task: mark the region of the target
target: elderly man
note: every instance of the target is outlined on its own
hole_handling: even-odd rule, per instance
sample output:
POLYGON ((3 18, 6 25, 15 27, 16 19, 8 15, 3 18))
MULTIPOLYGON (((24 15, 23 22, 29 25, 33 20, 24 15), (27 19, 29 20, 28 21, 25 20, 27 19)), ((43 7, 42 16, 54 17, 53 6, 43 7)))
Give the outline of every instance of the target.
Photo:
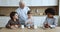
POLYGON ((28 17, 27 16, 27 12, 31 10, 26 6, 24 5, 26 4, 22 1, 19 2, 19 8, 15 11, 18 13, 20 22, 22 25, 25 25, 25 21, 26 21, 28 17))

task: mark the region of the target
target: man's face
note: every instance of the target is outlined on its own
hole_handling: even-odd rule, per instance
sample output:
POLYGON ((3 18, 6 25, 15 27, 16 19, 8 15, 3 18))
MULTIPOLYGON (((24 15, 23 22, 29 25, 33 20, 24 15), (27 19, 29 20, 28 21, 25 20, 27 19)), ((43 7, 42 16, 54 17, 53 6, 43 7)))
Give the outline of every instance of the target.
POLYGON ((21 9, 22 8, 23 9, 25 5, 24 3, 20 3, 19 5, 21 9))

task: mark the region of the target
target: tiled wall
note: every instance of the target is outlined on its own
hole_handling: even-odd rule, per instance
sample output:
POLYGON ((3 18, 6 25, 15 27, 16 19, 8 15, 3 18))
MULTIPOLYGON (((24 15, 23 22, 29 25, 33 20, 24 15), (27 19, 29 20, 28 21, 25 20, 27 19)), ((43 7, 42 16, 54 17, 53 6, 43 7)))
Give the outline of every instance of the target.
MULTIPOLYGON (((30 7, 31 11, 32 11, 33 15, 37 15, 38 16, 42 14, 43 16, 45 9, 49 8, 47 7, 30 7), (38 13, 35 12, 38 10, 38 13)), ((14 11, 19 7, 0 7, 0 15, 3 14, 3 15, 7 15, 7 17, 10 13, 10 12, 14 11)), ((58 14, 58 7, 51 7, 53 8, 57 11, 56 14, 58 14)))
POLYGON ((56 13, 54 14, 58 15, 59 14, 58 11, 59 13, 59 9, 56 5, 56 7, 50 6, 52 7, 47 6, 49 7, 30 7, 33 14, 34 15, 40 16, 41 14, 45 15, 44 11, 48 8, 52 8, 55 9, 56 13), (38 10, 38 13, 34 12, 38 10))
POLYGON ((10 12, 15 11, 16 8, 14 7, 0 7, 0 14, 7 15, 9 15, 10 12))

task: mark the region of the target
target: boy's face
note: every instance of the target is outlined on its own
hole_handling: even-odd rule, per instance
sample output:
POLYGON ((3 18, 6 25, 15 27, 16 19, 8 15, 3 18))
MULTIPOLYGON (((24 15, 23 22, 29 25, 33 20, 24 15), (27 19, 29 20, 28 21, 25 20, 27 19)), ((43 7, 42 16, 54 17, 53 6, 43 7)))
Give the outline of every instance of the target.
POLYGON ((46 15, 50 18, 54 17, 53 16, 53 15, 49 13, 46 15))
POLYGON ((31 18, 32 15, 30 14, 28 14, 28 18, 31 18))
POLYGON ((16 13, 13 17, 14 19, 18 19, 18 14, 16 13))

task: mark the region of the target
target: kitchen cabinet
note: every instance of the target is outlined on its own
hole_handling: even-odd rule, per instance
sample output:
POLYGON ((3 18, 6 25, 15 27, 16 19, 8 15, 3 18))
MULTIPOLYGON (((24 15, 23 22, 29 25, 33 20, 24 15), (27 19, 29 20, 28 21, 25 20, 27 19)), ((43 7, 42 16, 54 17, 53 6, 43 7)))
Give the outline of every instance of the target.
POLYGON ((32 0, 31 3, 32 6, 57 6, 58 4, 58 0, 32 0))
MULTIPOLYGON (((0 2, 0 6, 19 6, 19 1, 21 0, 1 0, 0 2)), ((31 6, 31 0, 24 0, 24 1, 27 6, 31 6)))
POLYGON ((8 0, 8 6, 18 6, 19 5, 19 1, 21 0, 8 0))
POLYGON ((32 6, 42 6, 42 0, 32 0, 31 3, 32 6))
POLYGON ((58 0, 42 0, 42 6, 57 6, 58 4, 58 0))
MULTIPOLYGON (((23 0, 26 4, 26 6, 57 6, 58 4, 58 0, 23 0)), ((21 0, 0 0, 0 6, 19 6, 19 1, 21 0)))
POLYGON ((6 0, 0 0, 0 6, 7 6, 8 5, 8 1, 6 0))
MULTIPOLYGON (((21 0, 8 0, 8 6, 19 6, 19 1, 21 0)), ((31 6, 31 0, 23 0, 23 1, 26 5, 27 6, 31 6)))
POLYGON ((22 0, 25 2, 26 6, 31 6, 31 1, 33 0, 22 0))
POLYGON ((19 5, 19 1, 21 0, 0 0, 0 6, 18 6, 19 5))

